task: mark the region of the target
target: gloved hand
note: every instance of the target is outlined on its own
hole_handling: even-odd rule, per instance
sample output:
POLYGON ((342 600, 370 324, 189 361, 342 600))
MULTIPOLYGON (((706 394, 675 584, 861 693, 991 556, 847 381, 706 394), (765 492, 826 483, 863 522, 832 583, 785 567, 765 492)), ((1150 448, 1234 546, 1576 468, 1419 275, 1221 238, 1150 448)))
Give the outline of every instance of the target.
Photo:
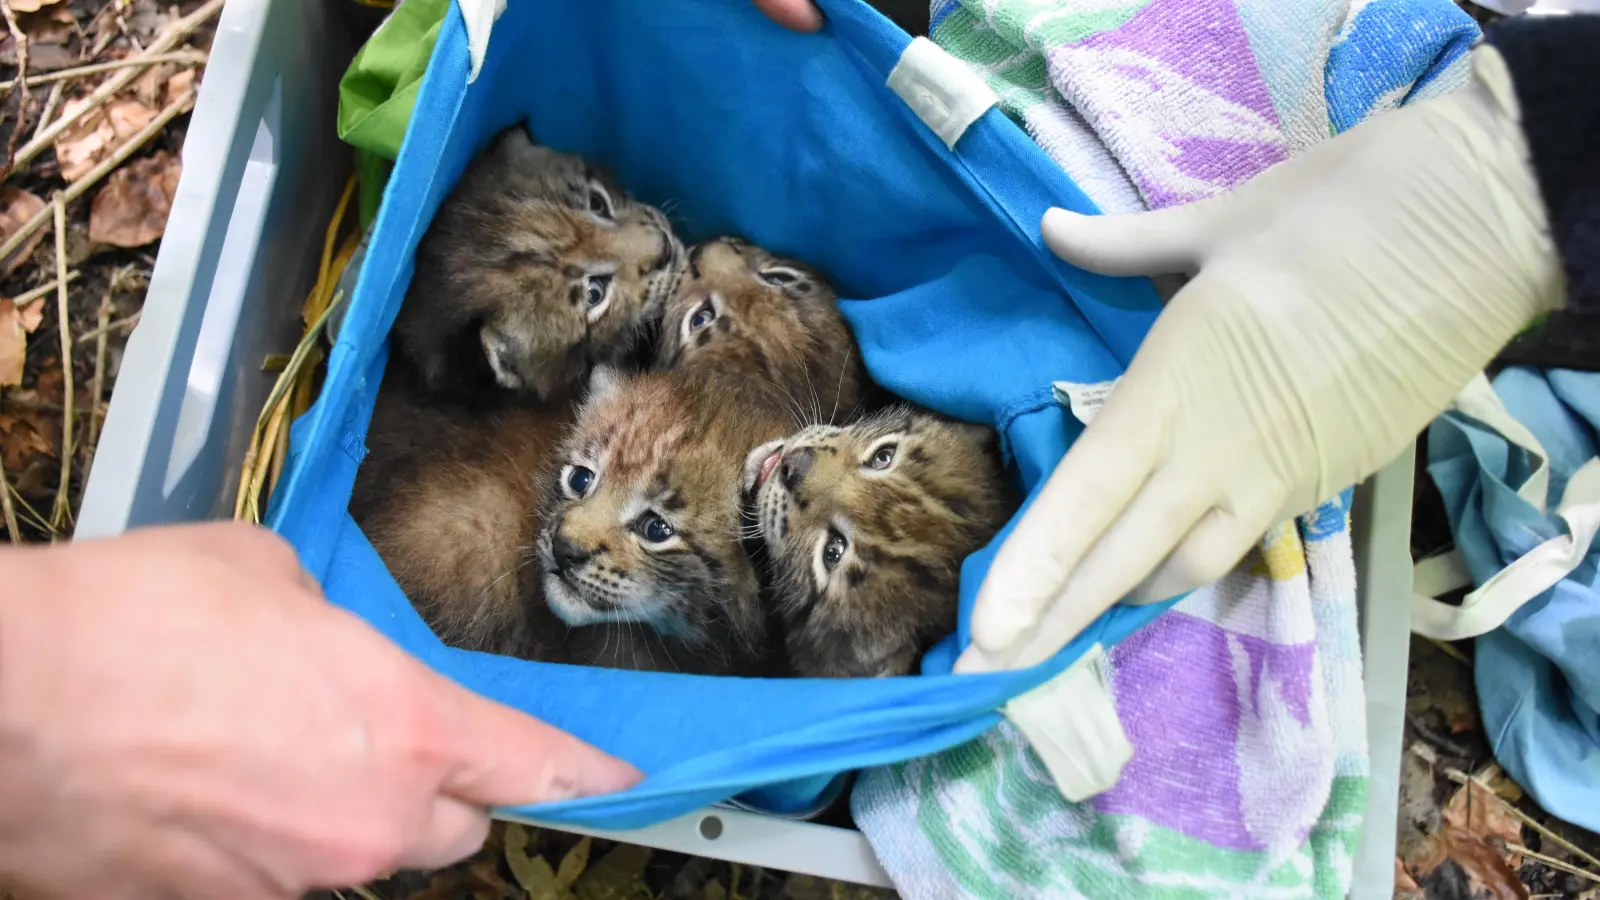
POLYGON ((957 664, 958 672, 1023 667, 1047 659, 1116 601, 1159 602, 1225 576, 1272 524, 1310 510, 1385 465, 1532 319, 1560 303, 1562 276, 1521 131, 1509 72, 1496 50, 1484 45, 1474 51, 1472 81, 1450 95, 1380 115, 1229 192, 1188 206, 1132 215, 1084 217, 1053 209, 1043 218, 1044 237, 1056 254, 1081 268, 1112 275, 1194 274, 1164 310, 1095 420, 1062 460, 1025 517, 998 553, 975 604, 972 646, 957 664))

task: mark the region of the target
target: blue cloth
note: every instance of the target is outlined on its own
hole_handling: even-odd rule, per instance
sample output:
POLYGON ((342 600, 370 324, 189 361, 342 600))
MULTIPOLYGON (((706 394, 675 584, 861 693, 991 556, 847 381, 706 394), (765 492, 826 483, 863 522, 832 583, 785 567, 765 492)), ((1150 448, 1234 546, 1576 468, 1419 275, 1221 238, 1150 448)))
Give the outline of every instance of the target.
MULTIPOLYGON (((1595 542, 1584 561, 1569 576, 1519 609, 1502 627, 1478 639, 1474 669, 1482 717, 1492 747, 1502 766, 1551 814, 1590 830, 1600 830, 1600 541, 1595 542)), ((1478 585, 1543 541, 1566 532, 1554 513, 1572 473, 1596 455, 1600 430, 1600 373, 1512 368, 1501 373, 1492 384, 1510 414, 1529 429, 1548 454, 1550 473, 1546 515, 1515 494, 1533 469, 1529 454, 1487 427, 1454 411, 1439 418, 1429 428, 1429 473, 1441 491, 1458 548, 1478 585)))
MULTIPOLYGON (((334 602, 354 611, 423 661, 465 686, 533 714, 639 766, 648 778, 627 792, 514 810, 544 820, 598 828, 639 828, 730 797, 773 811, 800 811, 824 796, 840 773, 935 752, 970 739, 998 723, 998 706, 1062 670, 1094 643, 1113 645, 1166 607, 1118 607, 1100 618, 1055 658, 1030 671, 959 677, 948 675, 967 626, 927 655, 922 677, 844 681, 750 680, 565 667, 472 653, 443 646, 422 623, 346 511, 387 350, 386 337, 412 273, 413 252, 439 204, 472 157, 502 128, 525 120, 539 141, 610 165, 637 196, 658 204, 671 201, 689 239, 731 232, 820 266, 839 286, 871 372, 892 390, 941 411, 998 426, 1030 496, 1081 429, 1051 398, 1051 381, 1098 382, 1120 375, 1160 308, 1149 282, 1097 277, 1059 263, 1042 243, 1037 222, 1050 204, 1088 213, 1097 210, 1035 145, 997 109, 984 115, 950 152, 884 84, 910 38, 861 2, 822 0, 829 25, 819 36, 790 33, 768 22, 750 3, 715 0, 660 2, 519 0, 497 21, 480 75, 469 87, 465 27, 454 6, 443 26, 316 404, 294 427, 285 475, 268 521, 293 543, 334 602)), ((962 620, 994 553, 992 545, 964 562, 962 620)))

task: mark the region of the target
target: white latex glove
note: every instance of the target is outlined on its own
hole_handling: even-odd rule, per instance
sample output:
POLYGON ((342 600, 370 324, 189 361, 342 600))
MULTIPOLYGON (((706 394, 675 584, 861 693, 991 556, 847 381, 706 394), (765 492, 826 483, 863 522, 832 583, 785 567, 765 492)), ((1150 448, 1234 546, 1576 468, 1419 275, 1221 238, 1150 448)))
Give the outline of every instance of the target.
POLYGON ((1306 512, 1387 464, 1534 317, 1559 305, 1563 279, 1523 140, 1509 74, 1498 52, 1485 45, 1474 51, 1472 81, 1445 97, 1386 113, 1270 170, 1232 192, 1187 206, 1133 215, 1085 217, 1053 209, 1043 218, 1044 237, 1056 254, 1081 268, 1112 275, 1194 274, 1159 318, 1098 416, 1058 466, 1029 512, 1001 549, 977 598, 972 626, 974 645, 957 664, 958 672, 1029 666, 1049 657, 1116 601, 1158 602, 1225 576, 1272 524, 1306 512))

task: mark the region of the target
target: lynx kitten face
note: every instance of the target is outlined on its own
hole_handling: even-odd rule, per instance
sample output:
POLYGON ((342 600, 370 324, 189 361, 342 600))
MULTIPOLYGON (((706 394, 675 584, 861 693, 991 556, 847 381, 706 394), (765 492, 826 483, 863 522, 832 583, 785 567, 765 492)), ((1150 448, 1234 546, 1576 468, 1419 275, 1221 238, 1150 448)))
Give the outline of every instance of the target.
POLYGON ((547 606, 569 626, 623 623, 656 632, 682 648, 700 650, 693 668, 708 672, 745 670, 766 654, 767 618, 760 601, 757 575, 740 542, 742 449, 786 431, 785 421, 758 408, 741 409, 711 388, 705 378, 679 372, 621 375, 601 368, 560 456, 562 462, 535 547, 547 606))
POLYGON ((631 198, 614 180, 582 159, 537 145, 521 125, 503 131, 483 154, 472 163, 438 213, 418 249, 414 279, 394 326, 393 339, 398 355, 412 366, 425 391, 467 398, 500 389, 546 398, 565 389, 580 386, 592 365, 619 359, 633 351, 657 318, 684 269, 685 253, 661 211, 631 198))
POLYGON ((861 402, 868 380, 852 335, 838 309, 835 291, 821 275, 803 263, 778 257, 739 238, 723 237, 696 245, 688 252, 688 273, 666 305, 656 359, 657 369, 678 368, 736 374, 773 396, 771 400, 815 420, 833 421, 852 414, 861 402))
POLYGON ((1002 469, 993 431, 897 405, 845 427, 814 426, 757 448, 746 457, 743 479, 755 506, 761 537, 771 567, 775 608, 782 618, 789 661, 798 675, 816 677, 870 677, 909 674, 929 647, 956 627, 960 567, 965 558, 988 543, 1017 506, 1013 485, 1002 469))

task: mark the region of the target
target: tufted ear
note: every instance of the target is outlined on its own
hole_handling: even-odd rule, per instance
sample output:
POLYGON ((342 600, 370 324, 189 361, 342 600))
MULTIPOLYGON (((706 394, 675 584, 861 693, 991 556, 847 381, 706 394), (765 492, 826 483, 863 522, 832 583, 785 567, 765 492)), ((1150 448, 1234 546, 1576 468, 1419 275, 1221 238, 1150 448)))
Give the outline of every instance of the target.
POLYGON ((998 448, 998 433, 991 427, 962 420, 947 418, 946 423, 967 441, 976 446, 986 449, 998 448))
POLYGON ((525 123, 517 123, 501 131, 494 139, 492 146, 493 153, 509 162, 521 165, 531 165, 537 162, 540 156, 540 148, 525 123))

